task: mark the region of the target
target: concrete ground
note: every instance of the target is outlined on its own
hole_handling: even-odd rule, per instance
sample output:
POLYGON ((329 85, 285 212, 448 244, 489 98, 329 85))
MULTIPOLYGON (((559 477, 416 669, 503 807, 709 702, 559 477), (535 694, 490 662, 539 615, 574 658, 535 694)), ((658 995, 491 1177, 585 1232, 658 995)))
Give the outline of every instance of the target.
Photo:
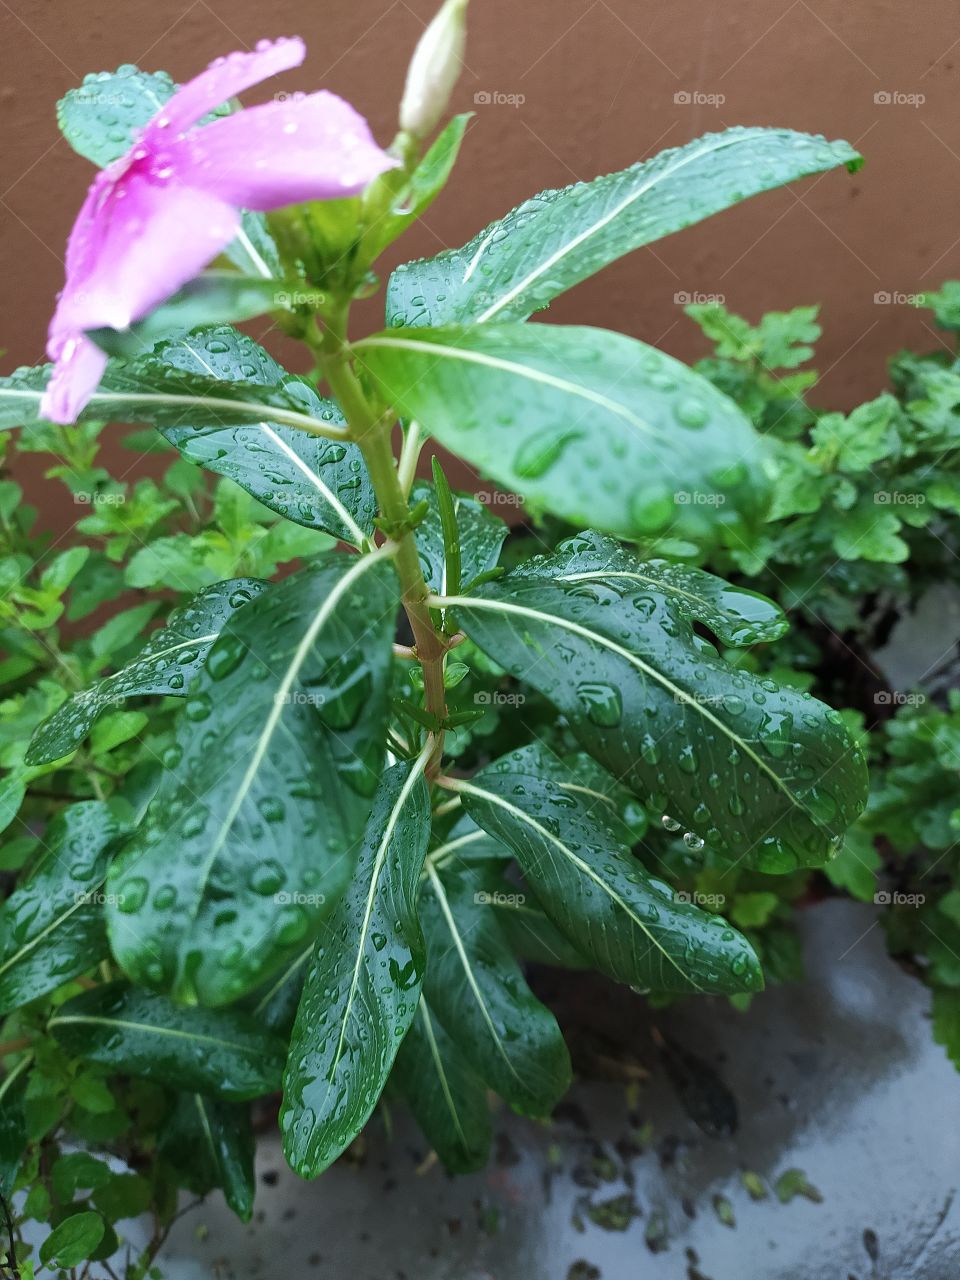
POLYGON ((380 1118, 369 1125, 360 1154, 348 1157, 313 1184, 300 1183, 286 1168, 274 1141, 262 1142, 255 1223, 238 1225, 217 1197, 179 1223, 161 1261, 169 1280, 546 1280, 959 1280, 960 1268, 960 1079, 930 1035, 927 991, 888 960, 873 908, 832 900, 802 913, 809 980, 801 987, 769 990, 742 1016, 720 1001, 692 1001, 651 1015, 642 1000, 596 980, 552 973, 537 984, 553 1007, 573 1011, 562 1019, 584 1077, 547 1127, 498 1111, 495 1159, 481 1174, 451 1180, 429 1155, 413 1124, 394 1107, 391 1138, 380 1118), (652 1022, 675 1048, 666 1063, 651 1034, 652 1022))

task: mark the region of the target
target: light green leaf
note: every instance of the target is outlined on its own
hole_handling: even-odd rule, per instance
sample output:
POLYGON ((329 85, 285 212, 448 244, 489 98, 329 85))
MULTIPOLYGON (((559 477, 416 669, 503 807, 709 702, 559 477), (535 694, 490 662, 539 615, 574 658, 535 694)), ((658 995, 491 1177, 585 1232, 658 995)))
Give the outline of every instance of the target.
POLYGON ((559 294, 629 252, 700 221, 745 198, 809 175, 842 166, 857 169, 862 159, 848 144, 783 129, 734 127, 718 134, 709 134, 622 171, 559 190, 543 191, 489 226, 463 247, 399 267, 390 279, 386 310, 390 326, 522 320, 549 304, 559 294))
POLYGON ((297 574, 275 584, 237 613, 191 684, 159 789, 143 823, 111 868, 108 922, 114 953, 129 975, 142 984, 172 992, 177 999, 215 1005, 232 1001, 258 986, 301 951, 317 933, 349 879, 380 771, 398 587, 389 559, 381 552, 358 558, 330 551, 297 574))
POLYGON ((283 1041, 262 1029, 246 1013, 180 1007, 157 995, 117 982, 96 987, 71 999, 57 1009, 48 1023, 49 1030, 70 1055, 108 1067, 111 1071, 153 1080, 172 1088, 202 1092, 226 1099, 241 1101, 275 1091, 279 1086, 284 1053, 283 1041))
POLYGON ((107 1226, 98 1212, 83 1211, 66 1218, 55 1228, 39 1247, 39 1258, 42 1263, 61 1270, 71 1269, 92 1256, 103 1237, 107 1226))
POLYGON ((699 375, 667 355, 626 336, 598 329, 531 325, 422 329, 402 334, 380 334, 356 343, 358 359, 386 401, 486 474, 517 492, 525 501, 578 524, 592 523, 629 540, 669 534, 698 540, 756 526, 766 510, 769 486, 763 470, 766 449, 739 409, 699 375))
POLYGON ((775 873, 826 863, 866 801, 867 777, 861 748, 848 733, 839 714, 805 693, 730 667, 694 631, 690 619, 702 619, 724 640, 743 644, 780 634, 782 623, 777 608, 748 593, 740 622, 722 616, 739 611, 738 592, 695 570, 675 571, 636 560, 611 540, 590 531, 562 543, 553 556, 537 558, 470 597, 438 597, 474 642, 515 676, 545 694, 567 719, 583 747, 640 797, 648 810, 666 814, 723 859, 775 873))
POLYGON ((184 696, 192 678, 202 666, 212 645, 237 611, 257 596, 266 584, 254 579, 238 578, 206 588, 188 603, 173 611, 164 627, 152 633, 141 653, 120 670, 73 696, 36 729, 26 756, 27 763, 35 766, 72 754, 103 712, 129 698, 152 695, 184 696))
POLYGON ((422 776, 427 756, 422 754, 415 765, 399 763, 385 773, 376 793, 354 877, 318 941, 294 1024, 284 1081, 284 1101, 280 1119, 285 1155, 292 1168, 302 1177, 316 1177, 342 1153, 366 1123, 385 1086, 398 1049, 415 1013, 427 954, 417 915, 417 893, 430 827, 430 797, 422 776))
POLYGON ((654 879, 629 852, 629 834, 605 795, 584 796, 575 775, 545 748, 531 745, 500 758, 469 781, 454 784, 472 818, 510 847, 545 912, 580 953, 614 980, 647 990, 728 994, 757 989, 764 985, 758 960, 746 940, 721 920, 676 897, 669 885, 654 879))
MULTIPOLYGON (((496 565, 504 541, 509 531, 508 526, 479 501, 464 494, 452 493, 452 498, 460 546, 461 578, 463 585, 468 585, 478 576, 496 565)), ((422 482, 414 485, 411 495, 411 504, 415 505, 424 500, 428 503, 427 513, 416 529, 416 540, 425 581, 431 589, 440 592, 446 589, 444 537, 435 486, 422 482)))

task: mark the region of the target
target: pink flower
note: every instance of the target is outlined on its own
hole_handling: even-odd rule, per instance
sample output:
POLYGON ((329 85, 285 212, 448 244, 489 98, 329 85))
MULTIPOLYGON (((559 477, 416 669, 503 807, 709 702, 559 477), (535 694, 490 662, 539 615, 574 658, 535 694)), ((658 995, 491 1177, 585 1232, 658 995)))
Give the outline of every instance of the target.
POLYGON ((301 64, 307 51, 299 38, 260 42, 253 53, 237 52, 218 59, 174 95, 142 131, 130 151, 95 177, 66 246, 66 282, 50 325, 47 351, 56 365, 41 404, 41 415, 60 424, 73 422, 100 382, 107 358, 83 331, 101 327, 126 328, 171 296, 213 260, 238 233, 241 209, 268 211, 299 201, 356 195, 375 177, 397 163, 375 144, 366 121, 339 97, 325 91, 255 106, 197 128, 198 121, 229 98, 275 74, 301 64))

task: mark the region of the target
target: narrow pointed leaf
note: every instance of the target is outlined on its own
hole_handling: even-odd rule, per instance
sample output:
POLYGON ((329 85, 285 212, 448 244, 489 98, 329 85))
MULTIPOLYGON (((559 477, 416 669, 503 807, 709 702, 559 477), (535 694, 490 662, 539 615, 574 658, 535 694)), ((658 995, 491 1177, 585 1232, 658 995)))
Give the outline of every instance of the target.
POLYGON ((52 990, 69 979, 95 967, 108 953, 102 892, 110 848, 121 832, 109 808, 98 801, 76 803, 57 816, 44 834, 45 853, 35 872, 0 907, 0 1017, 52 990))
POLYGON ((235 613, 259 594, 267 584, 255 579, 239 578, 212 585, 173 612, 164 627, 152 633, 143 650, 119 671, 74 695, 36 729, 26 755, 26 763, 37 766, 66 756, 76 749, 101 715, 129 698, 150 695, 184 696, 191 681, 202 666, 213 643, 224 630, 235 613))
POLYGON ((279 1087, 284 1053, 283 1042, 257 1025, 249 1016, 235 1011, 183 1008, 158 995, 117 982, 94 988, 66 1002, 54 1013, 47 1026, 68 1054, 106 1067, 115 1072, 150 1079, 175 1089, 200 1092, 224 1099, 242 1101, 275 1091, 279 1087))
MULTIPOLYGON (((473 579, 496 565, 504 541, 509 531, 508 526, 479 501, 464 494, 451 493, 460 546, 462 585, 469 585, 473 579)), ((411 501, 414 505, 425 499, 428 504, 426 516, 416 529, 416 539, 425 581, 432 590, 442 592, 447 589, 444 536, 440 513, 434 486, 419 482, 412 488, 411 501)))
POLYGON ((569 1056, 559 1028, 551 1012, 531 993, 475 875, 467 873, 440 873, 430 866, 421 897, 420 913, 428 945, 428 962, 424 988, 430 1005, 452 1039, 467 1056, 473 1069, 519 1113, 546 1117, 569 1086, 571 1075, 569 1056))
POLYGON ((603 973, 630 986, 663 992, 732 994, 761 988, 763 983, 759 962, 749 943, 724 920, 676 898, 669 885, 652 878, 629 852, 629 832, 607 806, 576 791, 577 776, 545 748, 531 745, 504 756, 468 782, 457 784, 470 816, 511 848, 545 912, 581 954, 603 973))
POLYGON ((413 1023, 400 1048, 393 1075, 421 1128, 447 1169, 456 1173, 472 1172, 483 1167, 488 1159, 492 1135, 485 1085, 470 1068, 468 1058, 454 1043, 422 997, 413 1023))
POLYGON ((372 1112, 386 1084, 396 1053, 416 1011, 427 953, 417 914, 417 895, 430 826, 430 797, 421 773, 427 757, 421 756, 416 764, 397 764, 384 774, 373 805, 354 877, 318 940, 293 1029, 284 1081, 284 1101, 280 1121, 286 1159, 301 1177, 314 1177, 330 1165, 356 1137, 372 1112))
POLYGON ((629 337, 598 329, 527 324, 419 329, 408 333, 375 335, 356 344, 359 359, 385 399, 459 455, 534 506, 579 524, 593 523, 624 538, 641 539, 666 533, 698 539, 756 526, 766 509, 769 485, 762 468, 766 448, 737 406, 694 372, 671 357, 629 337))
POLYGON ((734 127, 718 134, 709 134, 622 171, 561 189, 542 192, 487 227, 464 247, 400 266, 389 280, 386 315, 391 326, 523 320, 565 291, 625 254, 700 221, 752 195, 843 165, 852 171, 862 159, 848 144, 783 129, 734 127))
MULTIPOLYGON (((221 431, 193 425, 188 414, 175 424, 160 427, 161 434, 188 459, 234 481, 272 510, 301 525, 322 529, 358 547, 373 531, 376 502, 361 451, 356 444, 322 439, 268 418, 254 425, 228 427, 221 431)), ((333 402, 321 399, 307 382, 291 377, 260 345, 230 326, 209 326, 159 344, 152 355, 162 366, 226 381, 244 381, 267 387, 288 387, 301 397, 313 418, 342 427, 344 419, 333 402)))
POLYGON ((0 1195, 9 1201, 21 1162, 28 1146, 28 1137, 24 1112, 24 1099, 28 1078, 28 1072, 32 1059, 27 1055, 8 1070, 0 1083, 0 1195))
POLYGON ((645 807, 685 826, 723 858, 775 874, 827 862, 865 803, 867 777, 862 753, 836 712, 805 693, 730 667, 694 631, 690 618, 700 618, 724 637, 744 643, 777 635, 782 624, 775 606, 693 569, 678 573, 654 562, 640 562, 604 536, 590 532, 567 541, 551 556, 537 558, 471 597, 447 602, 468 635, 497 662, 548 697, 566 717, 584 748, 638 795, 645 807))
POLYGON ((391 645, 398 599, 395 573, 382 553, 359 558, 329 551, 297 574, 270 587, 236 616, 228 632, 215 643, 189 691, 160 787, 142 825, 111 867, 108 922, 114 954, 135 981, 174 993, 178 999, 216 1005, 241 997, 291 961, 315 935, 349 879, 381 768, 391 645))

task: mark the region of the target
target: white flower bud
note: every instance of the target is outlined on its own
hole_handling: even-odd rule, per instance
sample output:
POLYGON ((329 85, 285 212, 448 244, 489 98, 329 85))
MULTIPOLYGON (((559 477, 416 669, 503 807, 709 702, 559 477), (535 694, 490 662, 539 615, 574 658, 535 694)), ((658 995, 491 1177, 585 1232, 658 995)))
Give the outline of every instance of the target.
POLYGON ((417 137, 424 137, 433 131, 446 109, 452 92, 460 73, 466 39, 466 10, 468 0, 445 0, 444 4, 423 33, 412 58, 408 71, 399 119, 400 129, 417 137))

